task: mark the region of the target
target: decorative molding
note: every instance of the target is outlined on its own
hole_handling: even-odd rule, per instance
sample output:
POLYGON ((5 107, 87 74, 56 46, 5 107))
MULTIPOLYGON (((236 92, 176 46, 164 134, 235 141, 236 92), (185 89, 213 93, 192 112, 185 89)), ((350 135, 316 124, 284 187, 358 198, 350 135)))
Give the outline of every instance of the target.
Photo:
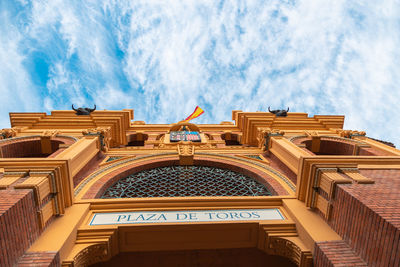
POLYGON ((285 133, 286 132, 276 129, 272 130, 269 128, 262 127, 258 128, 258 134, 257 138, 258 142, 258 147, 263 149, 265 151, 269 151, 269 150, 271 146, 271 137, 283 137, 285 133))
POLYGON ((82 267, 91 265, 99 262, 106 261, 109 259, 107 245, 104 243, 99 243, 97 244, 93 244, 88 246, 82 250, 71 260, 66 260, 62 262, 62 267, 82 267))
POLYGON ((49 183, 50 187, 50 193, 52 194, 52 198, 54 202, 54 214, 59 216, 64 209, 64 206, 61 206, 63 202, 62 197, 62 192, 57 188, 61 188, 61 185, 57 185, 57 180, 53 171, 30 171, 29 174, 31 176, 41 176, 41 175, 45 176, 49 183))
POLYGON ((312 195, 306 198, 306 206, 320 210, 324 215, 327 220, 330 214, 331 206, 330 201, 334 196, 337 184, 352 183, 351 180, 341 176, 338 172, 338 168, 317 168, 314 177, 313 181, 313 185, 312 189, 307 190, 312 195), (323 198, 319 191, 322 190, 327 193, 328 199, 323 198))
POLYGON ((107 229, 109 230, 101 229, 91 229, 89 230, 78 230, 74 248, 71 253, 62 263, 62 267, 75 267, 88 266, 100 262, 106 261, 118 253, 118 245, 116 235, 116 229, 107 229))
POLYGON ((28 139, 37 138, 41 138, 41 135, 32 135, 28 136, 25 136, 13 137, 5 139, 2 139, 0 140, 0 144, 4 142, 18 141, 21 140, 28 139))
MULTIPOLYGON (((42 136, 43 138, 43 135, 32 135, 26 136, 10 137, 5 139, 1 138, 1 133, 0 136, 0 144, 6 142, 18 141, 26 139, 29 139, 38 138, 39 141, 42 136)), ((55 137, 62 138, 71 139, 75 142, 79 140, 79 139, 72 136, 60 135, 57 134, 52 137, 55 137)))
POLYGON ((293 136, 288 138, 289 141, 293 142, 298 139, 310 137, 307 135, 299 135, 297 136, 293 136))
POLYGON ((48 182, 49 187, 43 185, 47 183, 42 179, 36 179, 36 182, 28 177, 29 184, 24 184, 22 183, 15 186, 19 187, 28 186, 33 189, 41 190, 40 196, 41 195, 45 194, 44 198, 40 197, 40 199, 48 199, 49 194, 51 199, 55 202, 54 214, 64 214, 65 208, 71 206, 73 202, 72 187, 71 181, 68 170, 68 162, 67 160, 51 158, 19 158, 17 159, 0 159, 0 167, 4 168, 6 174, 14 175, 17 174, 24 175, 24 177, 28 174, 32 177, 44 177, 48 182), (50 192, 47 192, 49 188, 50 192))
POLYGON ((5 189, 6 189, 14 183, 18 181, 19 179, 24 177, 27 176, 28 172, 4 172, 3 176, 0 180, 0 190, 5 189))
POLYGON ((107 246, 104 242, 103 244, 97 244, 91 245, 86 248, 79 253, 79 254, 74 257, 74 265, 77 266, 86 266, 91 265, 95 263, 105 261, 109 258, 108 255, 108 251, 107 246))
POLYGON ((43 132, 42 135, 42 136, 47 137, 55 137, 59 134, 59 130, 47 130, 43 132))
POLYGON ((296 264, 301 267, 312 266, 312 253, 309 251, 304 251, 296 244, 291 240, 281 237, 271 237, 267 251, 271 255, 276 255, 284 257, 289 259, 296 264))
POLYGON ((177 148, 178 150, 180 165, 193 165, 193 160, 195 149, 193 145, 187 144, 178 144, 177 148))
MULTIPOLYGON (((117 160, 117 162, 113 162, 96 171, 86 178, 75 188, 74 195, 77 196, 88 183, 103 173, 107 172, 112 169, 138 160, 141 160, 166 156, 177 156, 177 152, 164 152, 166 153, 161 153, 131 158, 117 160)), ((202 155, 207 156, 218 157, 222 159, 234 160, 235 161, 239 160, 246 163, 260 167, 268 172, 273 174, 273 177, 279 178, 283 182, 294 192, 296 192, 296 186, 288 178, 271 167, 264 163, 260 163, 255 160, 249 159, 233 156, 202 152, 196 152, 196 155, 202 155)))
POLYGON ((372 179, 364 176, 360 173, 358 168, 340 168, 339 171, 349 177, 355 182, 359 184, 372 184, 376 182, 372 179))
POLYGON ((301 250, 297 245, 290 241, 284 238, 278 237, 270 237, 269 242, 267 250, 268 254, 282 256, 291 260, 298 265, 300 265, 301 250))
POLYGON ((276 255, 281 256, 287 258, 293 262, 297 265, 303 267, 312 267, 312 254, 310 250, 304 245, 298 235, 295 224, 282 224, 280 225, 262 225, 260 229, 261 233, 259 240, 258 248, 262 250, 271 255, 276 255))
POLYGON ((358 137, 359 136, 365 136, 366 134, 366 132, 365 131, 361 131, 345 130, 340 129, 336 131, 341 137, 350 138, 350 139, 354 136, 358 137))
POLYGON ((177 153, 175 152, 164 152, 166 153, 161 153, 155 154, 132 158, 128 158, 124 160, 119 160, 119 161, 111 164, 94 172, 90 176, 85 179, 76 187, 74 191, 74 195, 77 196, 84 187, 92 180, 99 175, 111 169, 125 164, 131 162, 138 160, 155 157, 160 156, 173 155, 177 155, 177 153))
MULTIPOLYGON (((329 140, 344 141, 361 145, 366 146, 370 146, 364 142, 357 140, 344 137, 337 136, 333 136, 321 135, 317 137, 319 137, 324 139, 324 140, 328 139, 329 140)), ((311 140, 311 135, 300 135, 298 136, 293 136, 288 139, 289 141, 293 142, 298 139, 305 138, 310 138, 307 140, 311 140)))
POLYGON ((71 136, 57 134, 56 137, 62 138, 71 139, 75 142, 77 142, 79 139, 75 137, 71 136))

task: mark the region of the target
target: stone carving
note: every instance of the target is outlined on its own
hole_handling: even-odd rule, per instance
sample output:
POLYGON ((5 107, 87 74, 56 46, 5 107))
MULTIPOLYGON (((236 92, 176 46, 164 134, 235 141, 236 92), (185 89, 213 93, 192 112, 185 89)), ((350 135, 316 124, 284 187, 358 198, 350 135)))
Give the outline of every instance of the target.
POLYGON ((347 138, 352 138, 354 136, 365 136, 366 134, 366 132, 364 131, 357 131, 347 130, 343 130, 339 129, 338 131, 337 129, 337 133, 342 137, 347 138))
POLYGON ((268 151, 269 147, 270 137, 273 136, 282 136, 286 133, 285 132, 277 129, 272 130, 269 128, 258 128, 258 134, 257 138, 258 142, 258 147, 263 149, 263 151, 268 151))
POLYGON ((108 251, 107 244, 103 243, 104 244, 94 244, 87 247, 81 251, 75 256, 73 261, 72 263, 66 262, 63 263, 63 266, 88 266, 96 263, 105 261, 109 260, 110 257, 108 251))
POLYGON ((194 154, 194 146, 192 145, 178 145, 178 149, 179 155, 188 156, 190 156, 194 154))
POLYGON ((3 139, 11 138, 16 136, 16 132, 17 133, 15 129, 11 128, 4 128, 6 129, 2 129, 0 133, 0 140, 3 139))
POLYGON ((48 131, 44 131, 42 135, 42 136, 49 137, 56 137, 59 133, 59 131, 57 130, 46 130, 48 131))
POLYGON ((73 107, 75 106, 72 103, 72 108, 75 112, 76 110, 76 115, 90 115, 90 113, 96 110, 96 106, 95 104, 93 109, 89 108, 83 108, 81 107, 77 109, 73 107))
POLYGON ((189 145, 183 144, 184 145, 179 144, 178 147, 178 151, 180 163, 180 165, 193 165, 194 150, 195 150, 193 145, 189 145))
POLYGON ((300 247, 290 240, 285 238, 279 237, 270 237, 267 252, 268 254, 282 256, 287 258, 294 262, 298 266, 312 266, 312 256, 311 252, 306 251, 302 251, 300 247))
POLYGON ((85 135, 99 136, 100 143, 101 147, 102 150, 106 152, 110 148, 111 134, 111 128, 109 127, 106 128, 98 127, 99 128, 89 129, 82 131, 82 134, 85 135))
POLYGON ((270 107, 268 107, 268 111, 271 113, 275 114, 278 117, 285 117, 287 116, 287 112, 289 112, 289 108, 288 106, 287 110, 270 110, 270 107))
POLYGON ((304 131, 304 134, 309 137, 319 137, 319 135, 317 131, 304 131))

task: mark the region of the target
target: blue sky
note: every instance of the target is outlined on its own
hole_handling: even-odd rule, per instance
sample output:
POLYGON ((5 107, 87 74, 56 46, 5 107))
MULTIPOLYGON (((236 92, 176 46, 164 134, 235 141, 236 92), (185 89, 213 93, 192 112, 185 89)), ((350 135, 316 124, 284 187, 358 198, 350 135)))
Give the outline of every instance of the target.
POLYGON ((400 102, 400 4, 399 0, 337 1, 312 0, 304 1, 204 1, 96 0, 81 1, 47 0, 34 1, 20 0, 1 0, 0 5, 0 128, 9 127, 8 112, 48 112, 54 109, 70 109, 72 102, 77 106, 97 105, 99 109, 135 108, 135 120, 144 120, 148 123, 173 123, 189 115, 197 104, 206 111, 195 123, 216 123, 231 119, 231 110, 265 111, 269 105, 274 109, 289 107, 293 111, 314 114, 338 114, 346 116, 345 129, 365 130, 369 136, 390 141, 400 146, 400 118, 396 110, 400 102))

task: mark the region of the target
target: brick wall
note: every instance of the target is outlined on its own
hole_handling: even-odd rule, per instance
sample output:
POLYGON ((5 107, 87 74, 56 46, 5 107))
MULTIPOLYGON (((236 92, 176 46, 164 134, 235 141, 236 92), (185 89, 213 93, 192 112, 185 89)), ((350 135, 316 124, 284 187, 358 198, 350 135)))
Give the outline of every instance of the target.
POLYGON ((20 258, 16 266, 21 267, 29 267, 33 266, 38 267, 56 267, 61 266, 60 264, 60 260, 59 253, 57 252, 27 252, 20 258))
POLYGON ((375 184, 362 184, 338 185, 335 197, 332 203, 333 207, 331 217, 328 223, 347 242, 350 247, 354 251, 371 266, 400 266, 400 211, 398 207, 400 206, 400 170, 361 170, 361 174, 375 180, 375 184))
POLYGON ((39 227, 34 198, 32 190, 16 190, 10 189, 8 190, 0 190, 0 266, 13 266, 18 259, 33 242, 39 235, 39 227))
POLYGON ((87 176, 93 172, 97 169, 98 169, 99 165, 103 160, 106 156, 100 151, 94 157, 73 177, 74 187, 75 187, 87 176))
POLYGON ((314 257, 314 267, 329 267, 334 266, 338 267, 341 266, 345 267, 354 266, 367 266, 367 264, 358 256, 352 251, 345 241, 339 240, 341 241, 335 241, 317 242, 315 246, 314 257))
POLYGON ((281 161, 273 154, 271 153, 265 153, 262 155, 270 161, 270 166, 283 174, 287 177, 296 185, 297 183, 297 175, 291 170, 281 161))
POLYGON ((319 153, 316 154, 325 155, 352 155, 354 150, 354 144, 346 143, 347 142, 342 142, 327 140, 321 140, 320 149, 319 153))
MULTIPOLYGON (((0 145, 1 157, 6 158, 14 158, 35 157, 47 157, 49 154, 42 154, 41 141, 40 140, 26 139, 22 140, 6 142, 0 145)), ((56 140, 51 140, 51 145, 53 153, 58 149, 59 145, 63 142, 56 140)))
POLYGON ((31 140, 29 141, 22 141, 9 143, 2 146, 1 145, 2 155, 5 158, 12 158, 33 157, 41 157, 41 145, 40 140, 31 140))

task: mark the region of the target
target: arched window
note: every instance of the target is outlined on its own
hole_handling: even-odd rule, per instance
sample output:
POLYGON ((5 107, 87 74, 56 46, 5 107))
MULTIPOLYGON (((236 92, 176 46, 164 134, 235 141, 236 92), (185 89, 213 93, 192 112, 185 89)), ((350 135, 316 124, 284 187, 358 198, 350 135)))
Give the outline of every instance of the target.
POLYGON ((148 135, 147 134, 139 133, 135 133, 137 134, 132 134, 128 136, 128 145, 126 146, 144 146, 145 141, 148 139, 148 135))
POLYGON ((30 139, 12 140, 14 139, 6 140, 0 145, 0 158, 24 158, 39 157, 41 158, 49 156, 58 150, 60 144, 65 143, 58 140, 49 140, 45 143, 39 138, 34 138, 30 139))
POLYGON ((225 139, 225 143, 227 146, 240 145, 241 145, 239 141, 239 136, 237 134, 229 133, 225 133, 221 135, 221 137, 224 141, 225 139))
POLYGON ((198 196, 267 196, 272 195, 266 186, 252 178, 237 172, 231 170, 213 167, 201 166, 170 166, 166 167, 161 167, 137 172, 119 180, 104 192, 101 198, 123 198, 146 197, 175 197, 198 196))
POLYGON ((308 140, 303 142, 306 146, 307 149, 317 155, 353 155, 358 151, 355 151, 355 144, 353 144, 345 142, 341 142, 333 140, 320 140, 319 147, 316 148, 312 146, 312 140, 308 140))
POLYGON ((317 155, 344 155, 351 156, 349 155, 358 156, 378 156, 391 155, 384 151, 379 150, 359 140, 355 140, 341 137, 334 137, 324 136, 313 138, 308 137, 304 136, 298 136, 291 139, 292 142, 301 147, 310 153, 317 155))

